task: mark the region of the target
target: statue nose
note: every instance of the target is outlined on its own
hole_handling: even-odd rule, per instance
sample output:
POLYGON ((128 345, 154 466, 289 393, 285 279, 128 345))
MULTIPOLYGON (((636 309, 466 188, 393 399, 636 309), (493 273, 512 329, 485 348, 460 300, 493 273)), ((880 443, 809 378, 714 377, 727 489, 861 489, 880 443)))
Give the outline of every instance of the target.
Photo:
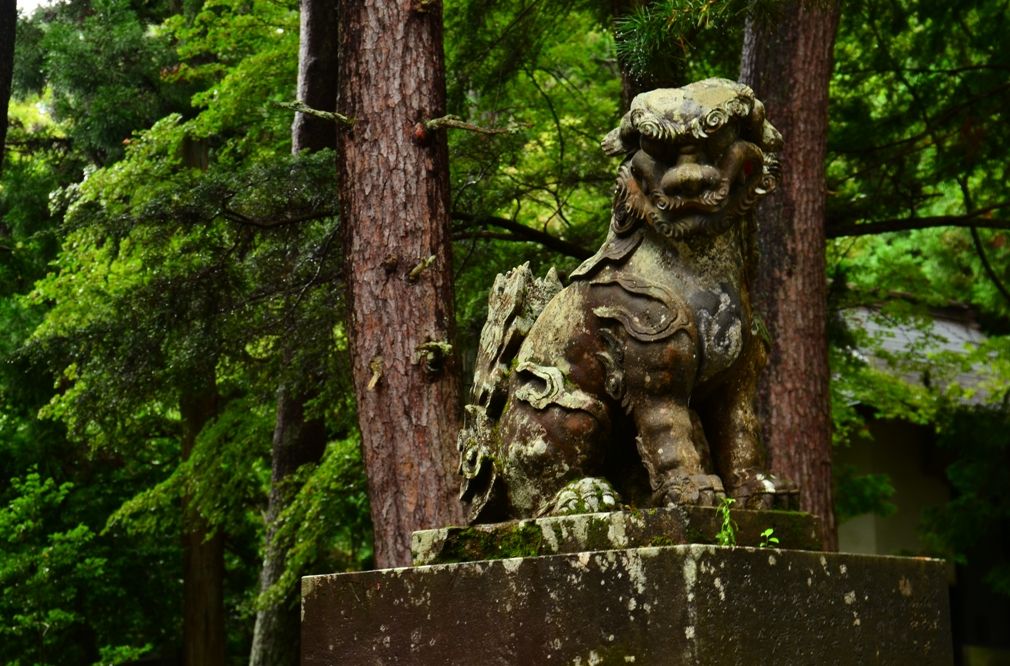
POLYGON ((707 171, 703 166, 693 162, 681 164, 670 169, 664 174, 660 184, 662 191, 669 196, 678 195, 695 196, 705 187, 707 179, 707 171))

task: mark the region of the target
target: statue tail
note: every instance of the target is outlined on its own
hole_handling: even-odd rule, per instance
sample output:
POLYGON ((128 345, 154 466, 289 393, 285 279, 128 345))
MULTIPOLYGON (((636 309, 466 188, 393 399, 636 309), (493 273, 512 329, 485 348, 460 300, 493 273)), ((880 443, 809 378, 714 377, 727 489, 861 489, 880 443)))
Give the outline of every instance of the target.
POLYGON ((544 278, 534 278, 528 262, 502 275, 498 274, 489 295, 487 319, 483 328, 475 364, 475 372, 470 404, 465 407, 464 424, 456 443, 460 454, 459 472, 463 476, 460 497, 467 509, 469 522, 492 522, 500 512, 504 515, 506 497, 496 469, 496 457, 501 450, 497 426, 507 402, 510 376, 521 345, 537 318, 549 302, 563 287, 553 267, 544 278))

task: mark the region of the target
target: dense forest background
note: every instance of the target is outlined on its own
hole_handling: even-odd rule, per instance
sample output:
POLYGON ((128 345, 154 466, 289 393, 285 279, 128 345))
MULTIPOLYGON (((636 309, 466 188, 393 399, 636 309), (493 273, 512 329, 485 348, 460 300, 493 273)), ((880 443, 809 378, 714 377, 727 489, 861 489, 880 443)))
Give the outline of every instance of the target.
MULTIPOLYGON (((279 616, 296 619, 299 576, 373 566, 373 537, 346 320, 348 308, 340 210, 337 141, 307 142, 289 105, 300 96, 298 0, 62 0, 17 17, 0 197, 0 662, 16 664, 196 663, 185 645, 199 629, 232 663, 291 663, 297 654, 279 616), (279 452, 297 441, 299 457, 278 474, 279 452), (220 615, 192 615, 219 603, 220 615)), ((1010 597, 1010 496, 1005 491, 1010 458, 1010 253, 1007 191, 1010 131, 1002 116, 1010 100, 1010 12, 1006 1, 858 0, 841 6, 835 39, 825 173, 824 254, 833 446, 842 448, 865 436, 869 419, 898 418, 930 428, 947 457, 952 500, 926 517, 921 527, 934 554, 969 563, 984 555, 986 582, 996 592, 1010 597), (985 333, 984 342, 959 351, 928 344, 893 354, 859 320, 928 330, 940 311, 953 312, 985 333)), ((755 21, 780 22, 795 4, 672 0, 641 2, 444 1, 445 108, 471 129, 419 128, 447 135, 455 341, 464 377, 485 316, 487 290, 495 274, 529 260, 535 273, 572 270, 605 236, 616 163, 602 155, 598 141, 618 122, 632 90, 714 76, 738 79, 745 39, 755 21)), ((889 479, 835 468, 834 493, 837 519, 894 509, 889 479)), ((13 1, 0 3, 0 75, 11 60, 13 1)), ((340 123, 325 119, 322 132, 339 133, 340 123)))

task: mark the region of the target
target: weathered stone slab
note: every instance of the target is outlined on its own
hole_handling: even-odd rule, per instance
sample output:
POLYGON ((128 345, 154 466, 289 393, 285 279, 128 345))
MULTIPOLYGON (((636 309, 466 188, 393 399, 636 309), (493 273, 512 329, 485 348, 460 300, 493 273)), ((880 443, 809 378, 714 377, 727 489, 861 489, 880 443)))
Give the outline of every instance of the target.
MULTIPOLYGON (((716 544, 722 519, 715 507, 675 506, 634 511, 561 516, 464 527, 452 527, 414 532, 412 539, 413 564, 418 565, 558 554, 588 551, 688 544, 716 544)), ((801 512, 733 510, 731 516, 736 525, 736 545, 758 547, 763 541, 762 532, 771 528, 780 548, 804 550, 820 549, 816 518, 801 512)))
POLYGON ((717 666, 727 664, 851 665, 882 664, 949 665, 953 662, 944 564, 935 560, 696 545, 682 545, 473 562, 303 578, 302 643, 304 666, 339 664, 697 664, 717 666))

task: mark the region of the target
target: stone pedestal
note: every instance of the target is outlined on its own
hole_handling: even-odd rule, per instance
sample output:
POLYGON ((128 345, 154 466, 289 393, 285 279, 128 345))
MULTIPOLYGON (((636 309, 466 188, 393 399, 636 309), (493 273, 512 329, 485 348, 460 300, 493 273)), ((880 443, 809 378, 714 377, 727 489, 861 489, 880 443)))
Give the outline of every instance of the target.
POLYGON ((948 665, 953 662, 944 563, 932 559, 881 557, 744 547, 730 548, 706 545, 671 545, 480 561, 303 578, 302 587, 302 665, 342 664, 783 664, 796 665, 853 664, 948 665))

